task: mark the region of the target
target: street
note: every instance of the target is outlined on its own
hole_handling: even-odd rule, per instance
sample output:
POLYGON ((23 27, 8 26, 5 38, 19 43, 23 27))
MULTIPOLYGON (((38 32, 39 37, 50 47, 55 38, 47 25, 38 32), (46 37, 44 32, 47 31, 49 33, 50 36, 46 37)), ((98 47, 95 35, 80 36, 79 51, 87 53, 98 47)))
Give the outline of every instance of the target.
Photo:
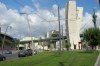
POLYGON ((9 60, 18 59, 18 51, 13 50, 12 53, 13 54, 4 54, 6 53, 2 54, 6 57, 6 60, 9 60))

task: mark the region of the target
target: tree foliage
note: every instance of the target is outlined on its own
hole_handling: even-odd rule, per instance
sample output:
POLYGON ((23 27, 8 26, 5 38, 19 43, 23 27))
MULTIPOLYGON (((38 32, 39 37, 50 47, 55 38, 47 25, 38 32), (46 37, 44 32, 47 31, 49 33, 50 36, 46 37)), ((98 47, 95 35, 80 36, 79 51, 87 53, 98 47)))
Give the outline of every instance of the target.
POLYGON ((65 47, 68 51, 71 46, 71 43, 67 42, 65 42, 65 47))
POLYGON ((88 45, 92 47, 92 49, 98 45, 100 45, 100 29, 98 28, 90 28, 86 29, 83 33, 83 37, 85 41, 86 40, 88 43, 88 45))

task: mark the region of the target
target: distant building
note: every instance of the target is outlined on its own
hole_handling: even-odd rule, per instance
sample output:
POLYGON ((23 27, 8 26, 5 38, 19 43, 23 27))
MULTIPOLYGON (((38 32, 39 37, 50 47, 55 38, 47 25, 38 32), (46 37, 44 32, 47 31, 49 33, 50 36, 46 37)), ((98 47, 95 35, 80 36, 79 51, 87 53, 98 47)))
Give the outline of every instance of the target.
POLYGON ((4 46, 4 50, 13 49, 15 49, 14 38, 9 35, 6 34, 6 36, 5 34, 1 32, 1 27, 0 30, 0 51, 2 48, 2 44, 4 37, 5 36, 4 46))
POLYGON ((49 38, 53 35, 51 34, 59 34, 59 31, 54 30, 50 30, 52 31, 47 32, 47 38, 49 38))
POLYGON ((79 49, 79 42, 81 41, 80 38, 80 24, 82 20, 82 19, 83 8, 81 7, 76 7, 76 1, 74 0, 72 1, 70 1, 68 2, 66 7, 65 10, 66 24, 66 30, 67 40, 70 44, 71 42, 71 49, 79 49))
POLYGON ((32 37, 33 39, 33 44, 35 45, 33 45, 31 43, 31 37, 26 37, 22 39, 19 41, 24 44, 20 44, 19 45, 19 50, 28 49, 30 48, 33 49, 33 47, 34 46, 34 49, 38 51, 48 50, 48 46, 46 46, 46 44, 44 43, 47 43, 42 40, 46 38, 45 37, 41 37, 35 38, 37 37, 32 37), (25 43, 23 43, 23 42, 24 42, 25 43))

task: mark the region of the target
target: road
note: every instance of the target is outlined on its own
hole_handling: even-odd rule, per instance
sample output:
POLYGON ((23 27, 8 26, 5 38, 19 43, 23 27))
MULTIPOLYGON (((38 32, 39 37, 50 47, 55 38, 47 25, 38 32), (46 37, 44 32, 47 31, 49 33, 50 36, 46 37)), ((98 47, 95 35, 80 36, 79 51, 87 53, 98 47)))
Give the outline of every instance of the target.
POLYGON ((6 57, 6 60, 9 60, 18 59, 18 51, 14 51, 16 50, 12 51, 12 54, 4 54, 6 53, 2 54, 6 57))
POLYGON ((3 54, 6 58, 6 60, 11 60, 19 58, 18 57, 18 53, 14 53, 10 54, 3 54))

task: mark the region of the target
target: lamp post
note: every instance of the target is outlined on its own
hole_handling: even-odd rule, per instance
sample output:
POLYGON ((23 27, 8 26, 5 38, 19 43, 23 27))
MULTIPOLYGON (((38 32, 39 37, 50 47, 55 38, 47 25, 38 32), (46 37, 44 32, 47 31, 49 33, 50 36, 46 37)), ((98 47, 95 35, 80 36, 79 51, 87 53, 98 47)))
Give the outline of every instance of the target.
MULTIPOLYGON (((25 14, 26 15, 27 23, 28 21, 29 32, 31 39, 32 45, 33 45, 33 42, 32 33, 29 21, 28 14, 26 13, 19 13, 21 14, 25 14)), ((32 46, 33 48, 32 48, 34 52, 35 46, 32 46)))
POLYGON ((5 43, 6 35, 8 28, 13 28, 11 26, 7 26, 6 30, 4 34, 4 37, 2 43, 2 55, 3 53, 4 45, 5 43))
POLYGON ((97 15, 95 14, 95 10, 94 8, 94 13, 92 17, 94 19, 92 20, 95 28, 97 27, 96 23, 97 15))

